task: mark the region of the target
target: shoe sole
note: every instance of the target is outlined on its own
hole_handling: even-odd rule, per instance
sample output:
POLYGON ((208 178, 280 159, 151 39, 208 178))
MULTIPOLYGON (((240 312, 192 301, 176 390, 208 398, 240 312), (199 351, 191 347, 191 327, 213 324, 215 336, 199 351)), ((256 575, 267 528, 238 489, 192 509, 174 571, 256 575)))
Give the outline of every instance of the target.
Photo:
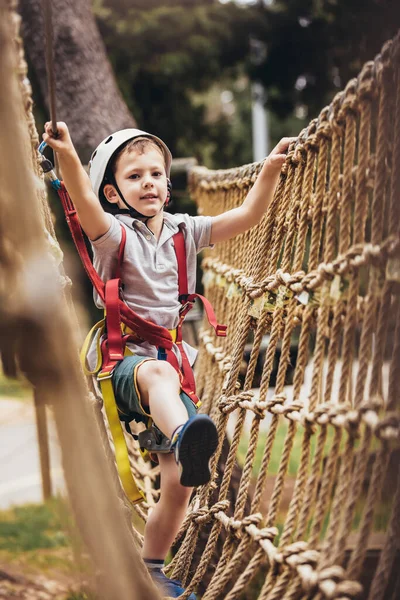
POLYGON ((217 430, 212 420, 206 415, 199 415, 188 424, 182 435, 179 446, 179 460, 182 470, 180 478, 181 485, 188 487, 195 487, 206 484, 210 479, 211 475, 209 467, 209 462, 217 447, 218 443, 218 437, 217 430))

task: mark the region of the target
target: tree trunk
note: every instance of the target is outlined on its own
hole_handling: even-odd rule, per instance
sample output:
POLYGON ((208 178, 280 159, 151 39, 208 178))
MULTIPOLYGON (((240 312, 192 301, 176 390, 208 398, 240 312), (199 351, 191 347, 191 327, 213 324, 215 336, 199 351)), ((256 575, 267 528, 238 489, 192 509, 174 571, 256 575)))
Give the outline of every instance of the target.
MULTIPOLYGON (((91 9, 90 0, 52 0, 54 52, 54 67, 56 83, 56 119, 67 122, 75 145, 82 161, 87 162, 91 153, 100 141, 110 133, 126 127, 135 127, 135 122, 120 93, 91 9)), ((42 0, 20 0, 19 8, 22 19, 22 33, 27 54, 43 98, 43 105, 49 107, 45 55, 45 38, 42 0)))

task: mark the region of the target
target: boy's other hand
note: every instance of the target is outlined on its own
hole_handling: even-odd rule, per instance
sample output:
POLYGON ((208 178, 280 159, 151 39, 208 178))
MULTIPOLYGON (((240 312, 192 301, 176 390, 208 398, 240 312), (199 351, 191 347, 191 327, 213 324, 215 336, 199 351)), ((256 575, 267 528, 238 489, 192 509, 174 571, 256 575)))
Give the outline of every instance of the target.
POLYGON ((290 144, 294 142, 298 138, 294 137, 283 137, 271 152, 266 159, 265 163, 265 167, 269 170, 280 171, 286 159, 287 152, 290 144))
POLYGON ((45 132, 42 136, 44 142, 45 142, 55 151, 60 154, 66 154, 70 153, 74 151, 74 149, 67 125, 63 122, 57 122, 57 136, 55 137, 52 127, 51 122, 45 122, 45 132))

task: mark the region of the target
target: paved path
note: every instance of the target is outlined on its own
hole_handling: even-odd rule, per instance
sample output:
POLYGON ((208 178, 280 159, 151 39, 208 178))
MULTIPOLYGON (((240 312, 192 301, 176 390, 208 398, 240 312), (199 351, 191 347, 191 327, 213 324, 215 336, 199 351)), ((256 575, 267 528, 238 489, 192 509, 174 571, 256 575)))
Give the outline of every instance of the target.
MULTIPOLYGON (((0 509, 5 509, 11 506, 31 502, 39 502, 43 500, 42 495, 40 465, 33 400, 26 399, 22 400, 0 397, 0 509)), ((65 489, 62 475, 60 451, 57 440, 54 424, 48 412, 49 441, 50 445, 51 475, 54 492, 65 489)))

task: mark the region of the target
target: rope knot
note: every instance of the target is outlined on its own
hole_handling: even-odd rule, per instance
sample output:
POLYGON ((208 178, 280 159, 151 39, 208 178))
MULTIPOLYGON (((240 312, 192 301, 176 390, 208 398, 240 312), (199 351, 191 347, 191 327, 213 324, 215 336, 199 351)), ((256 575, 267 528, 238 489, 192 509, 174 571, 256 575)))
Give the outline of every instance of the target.
POLYGON ((226 529, 229 529, 236 537, 241 538, 243 534, 243 530, 247 527, 256 526, 261 522, 262 518, 262 513, 256 513, 251 515, 246 516, 244 519, 240 520, 233 517, 227 517, 221 515, 221 519, 226 529))
POLYGON ((330 599, 341 598, 341 599, 348 598, 348 599, 355 598, 361 593, 363 589, 361 584, 358 582, 350 580, 345 580, 345 572, 343 568, 337 565, 323 569, 318 575, 318 584, 320 589, 326 597, 330 599))
POLYGON ((310 123, 315 124, 311 132, 311 129, 309 125, 309 128, 308 135, 303 145, 305 150, 308 152, 318 152, 319 148, 319 137, 316 132, 316 119, 315 119, 310 123))
POLYGON ((400 438, 400 422, 399 415, 395 413, 388 413, 385 418, 376 425, 375 429, 375 433, 376 437, 382 441, 388 442, 392 440, 397 442, 400 438))
POLYGON ((282 556, 283 560, 287 560, 290 557, 294 555, 298 555, 298 554, 308 550, 308 543, 304 541, 299 541, 292 544, 291 544, 282 550, 282 556))
POLYGON ((345 88, 344 93, 341 99, 341 105, 339 109, 338 117, 338 121, 345 121, 346 117, 351 116, 356 116, 359 108, 359 100, 356 93, 357 91, 357 85, 358 83, 356 78, 352 78, 348 83, 345 88))
POLYGON ((329 115, 329 107, 325 107, 321 112, 318 118, 317 123, 317 129, 316 134, 320 141, 324 140, 329 141, 332 136, 332 128, 330 123, 328 119, 329 115))
POLYGON ((241 408, 252 409, 252 406, 254 398, 254 392, 250 390, 243 390, 239 393, 228 397, 222 396, 218 402, 217 405, 220 410, 226 414, 231 413, 239 407, 241 408))
POLYGON ((217 408, 218 406, 219 410, 225 414, 229 414, 238 408, 239 402, 240 401, 236 395, 228 396, 222 395, 220 399, 219 399, 217 403, 217 408))
POLYGON ((268 410, 273 413, 276 414, 282 414, 283 412, 283 403, 286 401, 287 397, 285 392, 283 392, 279 394, 276 394, 269 400, 268 405, 268 410))
POLYGON ((341 117, 343 116, 339 112, 343 96, 344 96, 344 91, 341 91, 335 96, 329 108, 328 119, 331 126, 332 130, 335 134, 339 136, 343 133, 345 122, 341 117))
POLYGON ((315 433, 316 429, 316 415, 315 413, 311 411, 311 412, 302 411, 301 416, 301 423, 304 428, 311 434, 315 433))
POLYGON ((374 61, 370 61, 365 63, 363 68, 358 77, 358 94, 361 99, 370 101, 376 98, 377 94, 376 69, 374 61))
POLYGON ((247 515, 247 516, 243 518, 241 527, 242 526, 244 528, 250 525, 257 525, 261 522, 263 517, 261 513, 255 513, 253 514, 247 515))
POLYGON ((198 524, 204 524, 209 522, 217 513, 221 512, 225 512, 229 508, 230 504, 229 500, 224 500, 218 502, 209 508, 204 506, 199 508, 191 514, 191 517, 194 522, 198 524))
POLYGON ((237 399, 238 397, 239 401, 252 401, 254 397, 254 392, 251 390, 243 390, 238 394, 237 395, 237 399))
POLYGON ((282 406, 282 411, 284 415, 285 416, 289 419, 293 421, 300 421, 302 417, 300 413, 300 412, 304 407, 304 405, 302 401, 294 401, 289 404, 285 405, 282 406))
POLYGON ((251 535, 254 541, 268 540, 272 542, 279 533, 278 527, 268 527, 260 529, 254 527, 250 528, 249 526, 249 533, 251 530, 251 535))

